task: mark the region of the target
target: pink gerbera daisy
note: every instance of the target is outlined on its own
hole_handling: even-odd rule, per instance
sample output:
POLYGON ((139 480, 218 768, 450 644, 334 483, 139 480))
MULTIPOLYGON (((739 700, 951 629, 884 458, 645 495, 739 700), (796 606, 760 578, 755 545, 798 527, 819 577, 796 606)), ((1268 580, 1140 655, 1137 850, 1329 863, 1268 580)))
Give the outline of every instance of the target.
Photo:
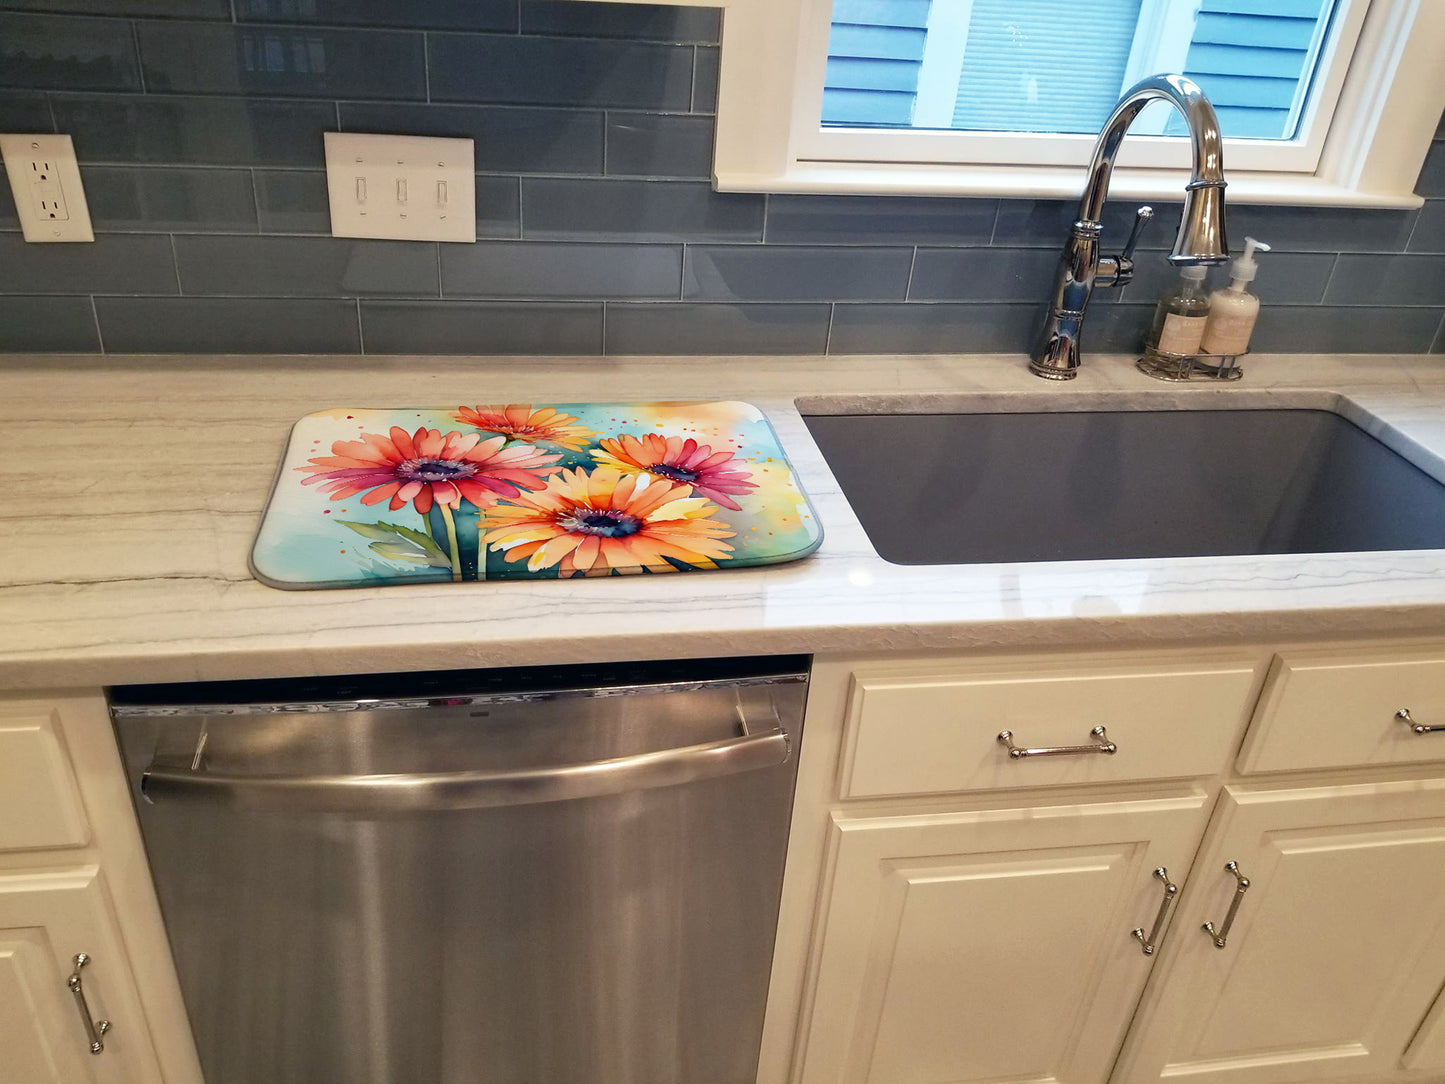
POLYGON ((506 448, 506 437, 498 436, 483 441, 479 433, 442 432, 423 427, 410 434, 400 427, 391 427, 388 436, 364 433, 359 441, 335 441, 332 456, 309 459, 309 464, 295 469, 312 473, 302 484, 321 483, 320 489, 336 501, 367 490, 360 503, 369 506, 390 498, 389 509, 399 509, 410 500, 418 513, 425 515, 435 503, 455 509, 464 497, 478 507, 488 507, 502 497, 517 497, 522 491, 542 488, 562 453, 544 452, 525 444, 506 448))
POLYGON ((601 450, 594 450, 593 455, 600 465, 627 471, 643 471, 676 483, 686 483, 697 494, 731 510, 740 510, 740 506, 727 494, 744 494, 758 485, 748 480, 751 472, 731 452, 721 451, 714 453, 709 445, 701 445, 694 439, 647 434, 639 438, 625 433, 619 437, 600 440, 601 450))

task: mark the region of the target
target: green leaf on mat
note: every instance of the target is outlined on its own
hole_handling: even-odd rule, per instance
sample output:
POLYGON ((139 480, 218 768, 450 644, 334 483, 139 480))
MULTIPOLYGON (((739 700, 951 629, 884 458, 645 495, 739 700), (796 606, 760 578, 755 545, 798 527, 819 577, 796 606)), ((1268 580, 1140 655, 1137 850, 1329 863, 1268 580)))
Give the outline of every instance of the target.
POLYGON ((450 558, 428 533, 396 524, 384 523, 371 524, 337 520, 341 524, 372 541, 369 548, 381 556, 393 560, 444 568, 451 568, 450 558))

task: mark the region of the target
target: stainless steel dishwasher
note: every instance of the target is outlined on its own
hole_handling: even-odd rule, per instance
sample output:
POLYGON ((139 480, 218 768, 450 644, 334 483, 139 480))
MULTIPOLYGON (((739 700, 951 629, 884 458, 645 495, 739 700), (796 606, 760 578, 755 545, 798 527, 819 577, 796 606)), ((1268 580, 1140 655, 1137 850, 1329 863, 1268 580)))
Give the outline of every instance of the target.
POLYGON ((753 1084, 756 1074, 808 673, 806 656, 593 667, 562 667, 115 688, 111 707, 207 1084, 753 1084))

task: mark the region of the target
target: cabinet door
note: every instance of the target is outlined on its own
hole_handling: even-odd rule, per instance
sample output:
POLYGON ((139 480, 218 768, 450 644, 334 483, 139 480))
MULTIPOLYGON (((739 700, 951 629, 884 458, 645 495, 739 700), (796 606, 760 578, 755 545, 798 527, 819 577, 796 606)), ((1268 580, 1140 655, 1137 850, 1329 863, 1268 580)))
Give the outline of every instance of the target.
POLYGON ((1105 1080, 1152 963, 1129 931, 1152 925, 1164 893, 1152 870, 1165 865, 1179 880, 1203 830, 1206 798, 1197 794, 1179 798, 862 819, 834 814, 813 1000, 800 1049, 801 1080, 818 1084, 907 1084, 911 1082, 1021 1080, 1086 1084, 1105 1080))
POLYGON ((162 1079, 149 1042, 129 971, 115 931, 95 866, 76 870, 0 874, 0 1084, 151 1084, 162 1079), (110 1019, 113 1028, 103 1036, 104 1050, 93 1056, 79 1010, 66 982, 73 969, 73 957, 82 951, 92 957, 81 976, 92 1019, 110 1019))
POLYGON ((1445 980, 1445 779, 1287 790, 1227 788, 1205 847, 1189 878, 1170 945, 1155 980, 1158 996, 1147 999, 1120 1065, 1119 1081, 1152 1081, 1175 1076, 1236 1082, 1310 1082, 1334 1079, 1387 1079, 1410 1061, 1405 1049, 1417 1032, 1425 1034, 1413 1057, 1422 1068, 1438 1054, 1423 1023, 1445 980), (1201 927, 1205 921, 1221 926, 1238 891, 1236 876, 1223 868, 1231 860, 1249 881, 1223 949, 1201 927))

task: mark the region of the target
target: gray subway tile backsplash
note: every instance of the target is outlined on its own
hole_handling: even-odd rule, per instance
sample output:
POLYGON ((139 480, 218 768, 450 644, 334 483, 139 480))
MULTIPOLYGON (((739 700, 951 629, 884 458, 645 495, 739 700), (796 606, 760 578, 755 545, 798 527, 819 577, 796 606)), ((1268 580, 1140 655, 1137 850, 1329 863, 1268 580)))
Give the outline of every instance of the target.
POLYGON ((341 103, 340 126, 347 131, 472 138, 475 142, 476 168, 481 171, 598 174, 603 172, 603 111, 537 107, 359 103, 341 103))
POLYGON ((768 197, 766 241, 773 243, 944 244, 987 245, 992 234, 999 201, 991 199, 916 198, 880 196, 815 196, 784 195, 768 197))
MULTIPOLYGON (((688 112, 691 101, 693 49, 689 46, 634 42, 495 35, 437 33, 428 35, 428 61, 431 97, 435 101, 449 101, 613 107, 688 112)), ((404 97, 410 95, 367 95, 373 97, 404 97)))
POLYGON ((247 353, 357 353, 360 349, 356 301, 335 299, 177 298, 126 298, 101 296, 94 299, 106 351, 116 353, 153 353, 176 352, 210 354, 247 353))
MULTIPOLYGON (((995 301, 1038 300, 1048 296, 1058 264, 1058 254, 1046 249, 965 248, 956 249, 918 248, 908 297, 917 300, 995 301)), ((1096 297, 1107 298, 1106 292, 1096 297)))
POLYGON ((100 349, 91 299, 87 297, 0 296, 0 352, 66 352, 89 353, 100 349))
POLYGON ((331 102, 154 95, 111 96, 52 94, 52 104, 59 131, 72 134, 79 162, 226 165, 310 166, 323 169, 322 132, 336 128, 336 108, 331 102))
POLYGON ((329 203, 326 173, 317 171, 257 169, 252 171, 259 228, 262 233, 330 235, 329 203))
POLYGON ((690 245, 684 266, 683 297, 696 300, 759 301, 903 300, 906 295, 913 250, 909 248, 877 248, 810 246, 720 246, 690 245))
POLYGON ((445 30, 514 31, 518 28, 517 0, 428 0, 424 3, 393 0, 235 0, 236 18, 243 22, 294 23, 445 30))
POLYGON ((249 169, 221 169, 97 166, 85 170, 84 182, 93 224, 99 230, 138 231, 199 230, 221 232, 255 232, 257 228, 256 203, 249 169))
POLYGON ((1262 352, 1393 353, 1422 353, 1428 351, 1445 311, 1445 298, 1441 298, 1441 307, 1425 308, 1301 306, 1262 306, 1251 345, 1252 350, 1262 352))
POLYGON ((795 354, 822 354, 826 348, 831 307, 827 304, 709 304, 683 303, 620 303, 607 304, 606 353, 624 355, 795 354))
POLYGON ((505 354, 586 355, 602 352, 602 304, 573 303, 450 301, 446 302, 362 301, 361 306, 363 332, 368 353, 395 354, 505 354))
POLYGON ((720 50, 715 47, 698 46, 695 50, 692 112, 712 114, 716 112, 718 84, 720 65, 720 50))
POLYGON ((123 20, 44 14, 0 12, 0 87, 93 89, 136 92, 143 88, 130 24, 123 20))
POLYGON ((682 245, 592 244, 549 242, 491 242, 469 245, 447 244, 441 247, 442 294, 447 297, 498 298, 571 298, 594 299, 631 298, 677 298, 681 287, 682 245))
POLYGON ((153 16, 174 18, 231 20, 231 0, 0 0, 0 9, 12 9, 71 14, 85 14, 126 17, 131 16, 153 16))
POLYGON ((53 124, 47 99, 44 93, 31 91, 25 92, 14 92, 0 91, 0 131, 8 133, 53 132, 53 124))
POLYGON ((1340 254, 1323 300, 1325 304, 1382 306, 1397 305, 1445 306, 1445 255, 1378 255, 1340 254))
POLYGON ((715 192, 707 182, 525 178, 521 181, 523 238, 688 241, 761 241, 765 199, 758 195, 715 192))
POLYGON ((1408 245, 1408 252, 1445 253, 1445 199, 1431 199, 1420 209, 1416 223, 1408 245))
POLYGON ((182 292, 189 295, 280 297, 437 296, 439 292, 436 244, 321 237, 236 237, 179 235, 173 238, 182 292))
POLYGON ((403 31, 151 21, 136 23, 146 89, 160 92, 400 99, 426 99, 427 91, 423 34, 403 31))
MULTIPOLYGON (((0 131, 60 131, 73 136, 98 234, 94 245, 24 245, 8 187, 0 184, 0 350, 590 354, 845 353, 911 351, 951 354, 1028 349, 1077 200, 722 193, 710 186, 721 20, 715 8, 529 0, 0 0, 0 131), (337 129, 474 138, 478 245, 332 239, 321 133, 337 129)), ((1255 286, 1265 304, 1253 348, 1278 351, 1445 351, 1445 126, 1420 175, 1420 211, 1229 205, 1228 232, 1237 251, 1248 233, 1272 244, 1255 286)), ((1162 257, 1174 240, 1180 205, 1158 204, 1128 288, 1099 292, 1084 334, 1090 351, 1137 350, 1158 296, 1178 279, 1162 257)), ((1117 197, 1106 205, 1104 251, 1117 251, 1133 220, 1134 203, 1117 197)))
POLYGON ((706 178, 711 176, 714 124, 711 117, 661 115, 638 113, 610 112, 607 119, 605 173, 680 178, 706 178))
POLYGON ((524 33, 546 35, 572 35, 672 42, 716 43, 719 39, 721 24, 721 11, 712 8, 638 4, 610 4, 605 7, 584 3, 559 3, 554 0, 520 0, 521 28, 524 33))
POLYGON ((176 294, 178 290, 169 237, 97 234, 94 243, 27 245, 19 233, 0 234, 0 283, 6 293, 58 294, 176 294), (24 266, 24 280, 11 276, 9 269, 24 266))
POLYGON ((835 308, 828 352, 838 354, 1019 352, 1027 349, 1044 313, 1043 303, 939 304, 871 304, 839 305, 835 308))

